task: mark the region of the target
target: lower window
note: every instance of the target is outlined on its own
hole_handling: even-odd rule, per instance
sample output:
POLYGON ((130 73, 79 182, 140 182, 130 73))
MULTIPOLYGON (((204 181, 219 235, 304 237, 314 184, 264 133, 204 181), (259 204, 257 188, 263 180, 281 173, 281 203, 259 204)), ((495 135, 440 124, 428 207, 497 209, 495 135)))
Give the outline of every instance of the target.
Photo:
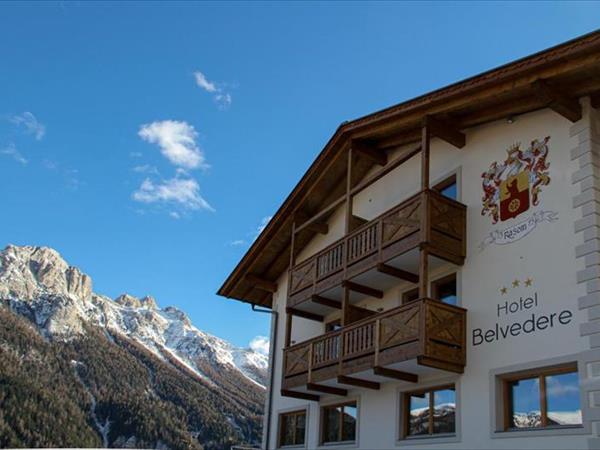
POLYGON ((325 444, 330 443, 356 441, 357 415, 357 406, 356 402, 350 402, 348 403, 340 404, 322 407, 321 412, 322 427, 321 432, 321 443, 325 444))
POLYGON ((297 411, 279 414, 279 447, 290 446, 303 446, 305 442, 306 418, 306 413, 306 410, 297 411))
POLYGON ((403 394, 403 438, 422 436, 430 436, 454 434, 456 427, 456 398, 454 385, 447 385, 403 394))
POLYGON ((582 417, 580 405, 580 397, 579 380, 576 365, 565 366, 535 370, 526 373, 504 378, 504 397, 505 401, 504 430, 520 430, 546 428, 582 426, 582 417))

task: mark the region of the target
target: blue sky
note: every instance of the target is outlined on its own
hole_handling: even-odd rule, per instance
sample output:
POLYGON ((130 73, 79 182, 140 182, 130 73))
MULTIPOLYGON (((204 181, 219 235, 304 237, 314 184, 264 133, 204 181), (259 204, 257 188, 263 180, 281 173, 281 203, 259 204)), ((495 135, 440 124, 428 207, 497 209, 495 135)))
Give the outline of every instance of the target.
POLYGON ((0 4, 0 187, 3 216, 0 225, 1 247, 9 243, 51 246, 93 278, 95 291, 114 297, 124 292, 155 296, 161 306, 174 305, 186 311, 197 327, 244 346, 255 336, 268 334, 268 316, 250 312, 250 306, 219 298, 214 293, 254 239, 264 220, 273 214, 339 124, 596 29, 600 26, 600 3, 357 3, 149 3, 114 4, 64 3, 0 4))

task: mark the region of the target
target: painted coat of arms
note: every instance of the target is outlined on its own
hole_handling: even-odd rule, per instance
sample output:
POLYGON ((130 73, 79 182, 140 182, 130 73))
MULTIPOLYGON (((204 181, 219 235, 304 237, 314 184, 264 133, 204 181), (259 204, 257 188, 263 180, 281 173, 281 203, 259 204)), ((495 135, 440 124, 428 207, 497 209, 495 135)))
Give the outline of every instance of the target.
POLYGON ((520 143, 512 145, 507 151, 507 158, 503 163, 493 162, 485 173, 481 175, 483 179, 482 186, 484 194, 482 198, 483 206, 480 215, 487 215, 491 217, 493 224, 516 217, 530 208, 539 204, 542 189, 550 183, 548 155, 548 144, 550 135, 540 140, 536 139, 532 141, 529 147, 522 151, 520 143))

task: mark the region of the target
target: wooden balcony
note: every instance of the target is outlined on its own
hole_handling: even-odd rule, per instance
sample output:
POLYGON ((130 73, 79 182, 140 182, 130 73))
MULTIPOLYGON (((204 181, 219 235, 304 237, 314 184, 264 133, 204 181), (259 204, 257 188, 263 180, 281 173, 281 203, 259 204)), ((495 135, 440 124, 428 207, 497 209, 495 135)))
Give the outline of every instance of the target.
POLYGON ((353 385, 379 389, 379 383, 387 378, 394 378, 417 383, 419 375, 431 370, 439 370, 462 373, 466 363, 466 309, 429 299, 420 299, 359 321, 334 332, 330 332, 284 349, 282 388, 286 395, 310 398, 312 391, 345 395, 343 385, 353 385))
MULTIPOLYGON (((370 221, 311 257, 294 266, 290 271, 290 278, 287 307, 303 309, 302 304, 309 303, 313 298, 342 285, 343 281, 350 281, 369 271, 378 271, 386 273, 405 274, 410 280, 410 272, 403 270, 411 265, 410 251, 425 247, 431 256, 460 265, 464 263, 466 252, 466 206, 433 190, 424 190, 370 221)), ((413 264, 419 260, 414 254, 413 264)))

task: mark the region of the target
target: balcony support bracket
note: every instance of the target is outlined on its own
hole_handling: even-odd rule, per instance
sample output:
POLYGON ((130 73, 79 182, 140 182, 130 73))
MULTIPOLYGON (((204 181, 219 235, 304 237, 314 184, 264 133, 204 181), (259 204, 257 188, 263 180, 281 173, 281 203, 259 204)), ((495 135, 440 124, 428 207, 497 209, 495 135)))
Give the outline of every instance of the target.
POLYGON ((339 375, 337 378, 338 383, 343 384, 359 387, 376 390, 380 390, 380 383, 375 382, 354 377, 347 376, 343 375, 339 375))
POLYGON ((314 303, 328 307, 336 309, 341 309, 342 307, 341 302, 336 301, 322 296, 316 295, 312 295, 311 300, 314 303))
POLYGON ((441 119, 430 116, 426 116, 423 125, 427 127, 432 135, 437 137, 460 149, 464 147, 466 143, 466 135, 451 124, 441 119))
POLYGON ((377 367, 377 366, 373 368, 374 374, 380 376, 414 383, 418 383, 418 375, 393 369, 386 368, 382 367, 377 367))
POLYGON ((341 396, 347 396, 348 390, 335 387, 313 383, 307 383, 306 387, 308 390, 320 392, 328 394, 336 395, 341 396))
POLYGON ((546 103, 548 107, 572 122, 576 122, 582 118, 582 107, 577 99, 569 97, 562 92, 553 87, 549 86, 544 80, 540 79, 532 83, 532 87, 537 97, 546 103))
POLYGON ((297 398, 298 399, 314 401, 318 402, 320 400, 320 396, 318 395, 307 393, 281 389, 281 395, 285 397, 297 398))
POLYGON ((377 271, 384 274, 392 276, 416 284, 419 280, 419 276, 411 272, 405 271, 383 263, 379 263, 377 266, 377 271))
POLYGON ((288 307, 285 312, 296 316, 315 321, 323 322, 324 321, 324 317, 320 315, 300 310, 288 307))
POLYGON ((254 285, 255 288, 272 293, 275 293, 277 290, 277 283, 264 279, 252 274, 245 275, 245 280, 250 283, 254 285))
POLYGON ((358 292, 372 297, 379 298, 379 299, 383 298, 383 292, 380 290, 363 285, 349 281, 350 280, 343 280, 342 283, 342 287, 346 288, 352 291, 358 292))

